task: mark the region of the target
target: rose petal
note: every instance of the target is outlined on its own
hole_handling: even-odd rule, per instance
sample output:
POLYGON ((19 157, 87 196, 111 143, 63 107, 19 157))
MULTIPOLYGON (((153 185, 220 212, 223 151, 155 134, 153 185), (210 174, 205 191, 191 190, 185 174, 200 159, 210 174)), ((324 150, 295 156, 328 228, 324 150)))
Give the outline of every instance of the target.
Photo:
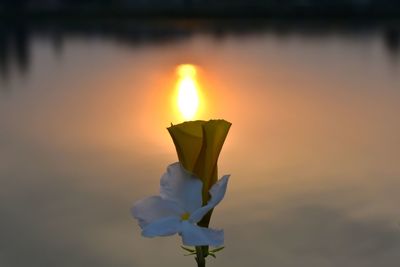
POLYGON ((207 122, 198 120, 196 121, 192 121, 184 122, 180 124, 174 125, 168 128, 168 130, 173 140, 177 153, 179 160, 184 168, 192 173, 198 157, 203 144, 203 132, 202 125, 207 122))
POLYGON ((138 220, 139 224, 142 229, 151 223, 162 218, 172 216, 180 217, 180 215, 185 211, 178 205, 172 201, 163 199, 159 196, 153 196, 138 201, 134 205, 131 210, 132 216, 138 220))
POLYGON ((201 193, 202 189, 202 182, 198 179, 185 170, 183 168, 179 162, 169 165, 167 171, 162 177, 160 183, 160 196, 164 199, 177 202, 185 212, 191 213, 201 207, 202 203, 202 197, 201 193))
POLYGON ((167 236, 173 235, 179 232, 181 232, 181 221, 179 217, 172 216, 170 217, 166 217, 148 224, 142 231, 142 235, 146 237, 167 236))
POLYGON ((216 183, 213 186, 210 190, 211 199, 210 200, 206 205, 198 209, 192 213, 189 219, 190 223, 196 223, 200 221, 204 216, 206 214, 217 205, 221 202, 225 195, 229 179, 229 175, 225 175, 216 183))
POLYGON ((183 244, 187 246, 211 246, 215 247, 223 245, 224 241, 224 234, 223 230, 215 230, 203 227, 201 227, 192 224, 187 221, 183 221, 181 225, 181 233, 183 244))
POLYGON ((217 182, 218 177, 217 174, 217 161, 228 133, 231 126, 231 123, 224 120, 210 120, 202 125, 203 131, 203 142, 201 150, 195 165, 193 173, 200 178, 203 182, 203 189, 202 193, 203 195, 204 203, 209 200, 208 197, 209 197, 208 193, 212 185, 217 182))

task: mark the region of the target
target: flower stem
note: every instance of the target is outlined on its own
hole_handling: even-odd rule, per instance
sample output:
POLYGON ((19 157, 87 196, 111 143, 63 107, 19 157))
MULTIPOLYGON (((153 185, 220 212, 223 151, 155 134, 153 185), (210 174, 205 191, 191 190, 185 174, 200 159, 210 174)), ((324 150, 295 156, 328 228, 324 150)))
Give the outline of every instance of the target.
POLYGON ((196 257, 195 257, 197 264, 198 267, 205 267, 206 265, 205 257, 203 253, 203 248, 201 246, 197 246, 195 247, 196 249, 196 257))

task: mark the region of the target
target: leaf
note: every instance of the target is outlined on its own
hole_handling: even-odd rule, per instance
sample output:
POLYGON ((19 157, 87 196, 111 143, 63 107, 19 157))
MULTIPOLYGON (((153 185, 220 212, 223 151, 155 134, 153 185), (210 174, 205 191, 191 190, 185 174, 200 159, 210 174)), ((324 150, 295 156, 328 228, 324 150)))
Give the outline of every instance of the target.
POLYGON ((191 253, 195 252, 195 250, 193 249, 182 246, 181 247, 181 248, 191 253))
POLYGON ((183 255, 186 256, 196 255, 196 252, 191 252, 193 253, 185 254, 183 255))
POLYGON ((216 248, 212 250, 210 250, 211 253, 215 253, 220 251, 224 249, 225 248, 223 245, 222 247, 216 248))
POLYGON ((213 252, 209 252, 208 255, 213 256, 211 257, 216 258, 216 256, 213 252))

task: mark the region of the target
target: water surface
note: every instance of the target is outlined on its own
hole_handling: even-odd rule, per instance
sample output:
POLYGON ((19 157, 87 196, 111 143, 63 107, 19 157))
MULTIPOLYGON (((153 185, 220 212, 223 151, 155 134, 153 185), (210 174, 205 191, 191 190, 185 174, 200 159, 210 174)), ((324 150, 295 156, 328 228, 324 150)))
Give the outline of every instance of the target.
POLYGON ((177 160, 172 142, 166 130, 168 124, 181 122, 173 106, 177 64, 190 63, 198 66, 203 104, 197 119, 223 118, 234 123, 220 158, 220 174, 231 173, 231 178, 227 196, 214 213, 211 225, 225 229, 226 249, 208 266, 353 266, 396 266, 400 260, 400 218, 398 206, 400 202, 400 104, 399 29, 395 23, 365 23, 259 22, 154 21, 93 23, 54 23, 2 25, 0 36, 0 265, 8 267, 79 266, 195 266, 192 258, 182 256, 179 238, 143 239, 136 222, 131 219, 129 209, 133 201, 158 192, 159 178, 168 164, 177 160))

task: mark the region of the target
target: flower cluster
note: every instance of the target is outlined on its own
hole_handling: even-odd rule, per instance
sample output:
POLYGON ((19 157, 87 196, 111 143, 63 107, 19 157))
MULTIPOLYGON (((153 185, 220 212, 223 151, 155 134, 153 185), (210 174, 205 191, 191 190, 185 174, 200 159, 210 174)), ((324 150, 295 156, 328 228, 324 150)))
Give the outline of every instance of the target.
POLYGON ((132 215, 139 221, 139 225, 142 229, 142 235, 146 237, 167 236, 178 234, 182 237, 183 244, 189 246, 211 246, 215 247, 223 245, 224 239, 223 230, 216 230, 208 228, 213 209, 224 197, 230 175, 226 175, 217 181, 217 163, 219 155, 231 124, 223 120, 212 120, 210 121, 192 121, 170 126, 168 130, 173 140, 178 155, 179 161, 168 166, 166 173, 161 178, 159 195, 146 198, 135 203, 132 209, 132 215))

